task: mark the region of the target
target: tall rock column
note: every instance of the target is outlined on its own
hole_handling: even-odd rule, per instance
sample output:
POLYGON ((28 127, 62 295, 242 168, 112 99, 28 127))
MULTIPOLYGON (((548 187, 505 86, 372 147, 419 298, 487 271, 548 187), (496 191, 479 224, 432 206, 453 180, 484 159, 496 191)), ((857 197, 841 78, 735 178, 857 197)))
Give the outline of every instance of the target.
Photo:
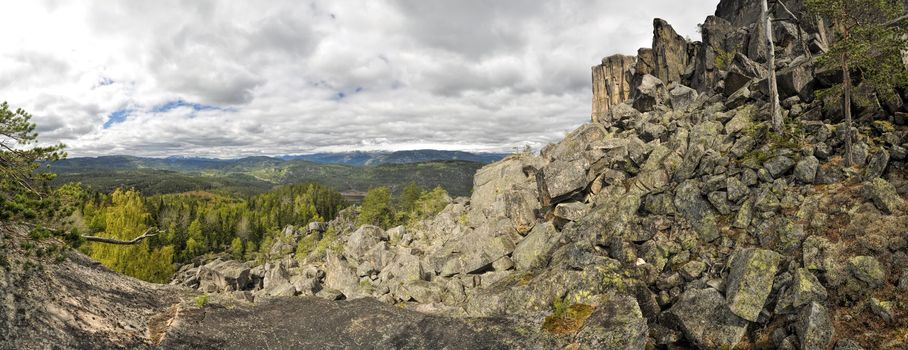
POLYGON ((593 100, 592 101, 592 121, 595 122, 606 120, 611 107, 626 101, 631 97, 634 66, 636 63, 636 58, 632 56, 618 55, 613 55, 603 59, 601 65, 593 66, 592 71, 593 100))
POLYGON ((688 51, 688 42, 682 37, 665 21, 661 19, 654 19, 654 26, 653 49, 655 76, 667 84, 674 82, 680 82, 689 64, 691 57, 688 51))

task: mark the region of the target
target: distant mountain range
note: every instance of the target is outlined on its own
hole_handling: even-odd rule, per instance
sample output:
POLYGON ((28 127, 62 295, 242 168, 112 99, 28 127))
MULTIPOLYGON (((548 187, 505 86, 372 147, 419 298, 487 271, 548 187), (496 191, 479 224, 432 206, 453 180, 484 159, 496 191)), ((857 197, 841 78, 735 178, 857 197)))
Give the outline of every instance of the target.
POLYGON ((332 153, 321 153, 302 155, 289 155, 277 157, 286 160, 304 160, 318 163, 339 164, 358 166, 365 166, 387 164, 404 164, 430 161, 453 160, 469 161, 487 164, 500 160, 509 155, 505 153, 474 153, 459 151, 427 150, 408 150, 391 152, 381 151, 367 152, 363 151, 332 153))
POLYGON ((65 159, 51 164, 48 170, 58 174, 55 184, 79 182, 96 190, 108 192, 120 187, 137 189, 146 194, 171 193, 200 190, 218 190, 236 193, 253 194, 266 191, 277 185, 311 181, 321 183, 352 195, 365 192, 371 187, 386 186, 397 192, 412 181, 426 188, 441 186, 454 196, 468 196, 472 188, 472 178, 476 170, 486 164, 503 158, 505 154, 455 152, 451 151, 420 150, 421 151, 327 153, 309 155, 276 157, 249 157, 237 159, 217 159, 186 157, 148 158, 128 156, 108 156, 65 159))

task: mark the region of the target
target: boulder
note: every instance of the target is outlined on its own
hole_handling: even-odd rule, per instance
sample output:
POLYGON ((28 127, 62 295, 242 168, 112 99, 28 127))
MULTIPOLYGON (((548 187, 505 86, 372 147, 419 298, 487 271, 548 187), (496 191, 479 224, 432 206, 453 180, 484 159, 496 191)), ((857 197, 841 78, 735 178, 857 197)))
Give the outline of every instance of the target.
MULTIPOLYGON (((467 215, 469 225, 475 227, 490 220, 495 221, 505 218, 510 219, 508 209, 512 209, 523 214, 523 208, 539 208, 539 188, 536 178, 537 170, 545 163, 542 158, 529 155, 513 155, 503 160, 486 166, 477 171, 474 177, 474 188, 470 200, 470 209, 467 215), (515 200, 526 200, 523 204, 514 203, 515 200), (508 198, 502 199, 502 195, 508 198)), ((586 128, 581 127, 578 137, 567 139, 553 146, 549 152, 549 156, 558 157, 574 157, 586 147, 585 139, 605 134, 600 126, 586 128)))
POLYGON ((719 237, 719 233, 717 225, 716 214, 712 208, 711 204, 704 199, 699 188, 700 182, 695 180, 687 180, 678 186, 675 191, 674 204, 679 213, 692 224, 704 242, 711 242, 719 237))
POLYGON ((872 312, 886 322, 892 322, 894 317, 894 303, 890 301, 886 301, 871 297, 868 303, 872 312))
POLYGON ((725 107, 729 109, 735 109, 745 104, 750 99, 751 91, 746 85, 736 91, 730 94, 725 103, 725 107))
POLYGON ((644 75, 641 80, 640 84, 636 88, 635 97, 633 103, 633 107, 640 112, 649 112, 654 110, 656 106, 665 104, 669 98, 663 81, 651 75, 644 75))
POLYGON ((552 254, 558 246, 563 234, 555 229, 554 224, 547 223, 542 225, 538 225, 517 245, 512 254, 511 258, 519 271, 526 271, 546 265, 552 254))
POLYGON ((381 280, 393 280, 402 283, 411 283, 422 279, 426 275, 419 257, 413 255, 411 250, 407 249, 400 249, 394 260, 388 266, 384 268, 380 274, 381 280))
POLYGON ((800 341, 800 349, 806 350, 821 349, 828 349, 832 344, 834 336, 834 328, 829 314, 826 308, 817 302, 812 302, 802 308, 798 316, 798 320, 795 325, 795 329, 800 341))
POLYGON ((482 225, 460 237, 446 241, 439 253, 444 257, 440 267, 440 274, 445 277, 452 276, 456 274, 465 274, 474 273, 491 269, 491 264, 502 257, 512 253, 515 248, 517 239, 516 234, 508 221, 504 220, 493 222, 488 222, 482 225))
POLYGON ((355 295, 355 291, 359 281, 353 269, 338 255, 328 250, 325 260, 325 277, 324 282, 328 289, 340 291, 345 297, 351 297, 355 295))
POLYGON ((731 209, 728 203, 728 196, 727 192, 723 191, 715 191, 710 193, 706 196, 715 209, 719 211, 719 213, 723 215, 727 215, 731 213, 731 209))
POLYGON ((600 349, 631 350, 644 349, 646 345, 646 339, 649 333, 646 320, 643 316, 636 300, 627 296, 610 297, 606 302, 598 306, 584 323, 583 328, 574 336, 574 341, 590 349, 600 349))
POLYGON ((205 266, 202 266, 198 268, 195 279, 198 283, 197 289, 201 292, 208 293, 213 293, 225 291, 227 290, 227 285, 222 275, 216 271, 205 266))
POLYGON ((747 321, 735 315, 726 305, 725 300, 719 292, 712 288, 697 289, 691 287, 679 296, 670 309, 665 312, 665 318, 678 327, 689 341, 700 348, 707 349, 733 348, 740 342, 746 331, 747 321))
MULTIPOLYGON (((729 97, 729 101, 732 96, 748 86, 753 82, 763 78, 767 75, 766 70, 762 65, 752 60, 746 55, 738 51, 732 59, 724 81, 724 95, 729 97)), ((748 89, 748 96, 750 94, 748 89)))
POLYGON ((309 296, 313 296, 321 290, 321 285, 318 278, 315 276, 308 276, 304 274, 301 274, 290 277, 290 283, 295 291, 295 295, 309 296))
POLYGON ((798 96, 806 101, 812 100, 814 76, 813 75, 814 60, 809 60, 804 56, 800 56, 793 61, 789 66, 781 70, 776 73, 778 90, 780 99, 785 99, 794 96, 798 96))
POLYGON ((555 208, 553 212, 555 217, 570 221, 574 221, 580 219, 584 215, 585 215, 588 209, 584 203, 578 202, 570 202, 568 203, 559 203, 555 208))
POLYGON ((834 350, 865 350, 859 343, 853 340, 845 338, 846 339, 841 339, 837 341, 834 350))
POLYGON ((749 187, 736 177, 728 177, 726 183, 728 199, 734 203, 738 202, 749 194, 749 187))
POLYGON ((379 227, 370 225, 363 225, 350 235, 344 247, 344 255, 349 259, 358 263, 362 257, 366 255, 366 252, 383 241, 387 241, 388 239, 387 233, 379 227))
POLYGON ((862 282, 868 287, 874 289, 882 287, 886 281, 886 273, 879 261, 875 258, 870 256, 857 256, 849 259, 848 262, 848 271, 852 277, 862 282))
POLYGON ((669 92, 670 103, 672 108, 677 111, 681 111, 685 110, 696 100, 698 96, 697 91, 689 87, 682 85, 678 85, 669 92))
POLYGON ((681 266, 680 270, 680 274, 687 280, 694 280, 700 277, 706 269, 706 264, 701 261, 690 261, 681 266))
POLYGON ((746 108, 741 108, 736 111, 734 116, 725 124, 725 131, 727 135, 732 135, 747 128, 752 125, 753 121, 751 116, 752 112, 752 109, 746 108))
POLYGON ((549 196, 554 199, 562 198, 575 192, 585 187, 589 182, 586 173, 590 166, 589 162, 584 159, 579 159, 574 161, 569 161, 556 160, 548 164, 543 170, 543 176, 546 190, 549 196))
POLYGON ((816 271, 828 271, 832 266, 832 244, 825 237, 817 236, 810 236, 805 239, 802 246, 802 260, 805 268, 816 271))
POLYGON ((789 172, 795 165, 795 161, 787 157, 783 156, 777 156, 770 159, 762 164, 772 178, 777 178, 789 172))
POLYGON ((883 212, 889 214, 895 213, 903 204, 903 202, 895 188, 891 183, 881 178, 874 178, 874 179, 864 183, 864 187, 865 197, 869 200, 873 201, 874 205, 883 212))
POLYGON ((825 302, 828 295, 827 291, 817 278, 808 269, 800 268, 795 270, 790 284, 782 294, 776 306, 776 313, 793 311, 811 302, 825 302))
POLYGON ((794 173, 796 179, 804 183, 810 184, 814 183, 819 166, 819 162, 817 158, 813 156, 807 156, 796 163, 794 173))
POLYGON ((865 168, 864 167, 863 178, 866 180, 871 180, 875 178, 882 177, 887 166, 890 158, 889 153, 885 149, 881 149, 881 150, 873 154, 870 158, 870 160, 865 168))
POLYGON ((772 289, 773 282, 781 258, 780 254, 769 250, 753 248, 736 251, 730 259, 729 266, 729 272, 726 278, 726 300, 731 311, 742 318, 751 321, 756 321, 772 289))

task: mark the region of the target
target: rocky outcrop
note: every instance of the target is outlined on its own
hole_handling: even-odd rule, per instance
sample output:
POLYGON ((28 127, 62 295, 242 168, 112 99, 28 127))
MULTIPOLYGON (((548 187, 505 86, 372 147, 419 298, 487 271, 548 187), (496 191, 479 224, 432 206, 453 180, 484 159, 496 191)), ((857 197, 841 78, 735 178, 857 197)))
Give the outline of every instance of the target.
POLYGON ((36 242, 29 234, 29 228, 0 222, 0 245, 2 252, 0 267, 0 349, 109 349, 113 348, 132 349, 152 349, 166 329, 162 326, 174 316, 174 307, 188 291, 179 287, 155 285, 126 277, 109 270, 86 256, 65 247, 62 242, 52 240, 36 242), (50 253, 37 257, 33 252, 40 251, 50 253))
POLYGON ((667 84, 674 82, 682 83, 682 78, 686 73, 691 59, 687 40, 676 33, 672 26, 662 19, 655 19, 653 25, 654 28, 652 49, 654 54, 654 75, 663 82, 667 84))
POLYGON ((592 67, 593 96, 592 111, 592 120, 595 122, 606 117, 610 113, 611 107, 629 100, 632 94, 633 72, 633 68, 636 64, 636 58, 632 56, 615 55, 604 58, 601 64, 592 67))
MULTIPOLYGON (((904 197, 908 191, 908 123, 900 102, 875 100, 856 107, 875 111, 881 118, 855 129, 857 165, 843 167, 844 135, 835 101, 811 99, 812 91, 833 75, 817 72, 796 38, 809 34, 810 50, 822 49, 822 28, 779 26, 779 76, 786 98, 781 107, 787 121, 784 137, 771 133, 758 28, 751 15, 756 1, 722 1, 716 14, 704 23, 702 43, 681 39, 665 21, 655 21, 653 49, 640 49, 636 58, 617 56, 605 60, 597 79, 594 122, 583 125, 537 154, 516 154, 477 171, 471 197, 450 199, 443 211, 420 222, 390 229, 355 225, 355 207, 315 230, 287 227, 258 262, 214 261, 182 268, 174 283, 191 297, 210 292, 213 305, 192 308, 183 301, 154 342, 131 331, 122 334, 140 347, 160 341, 167 348, 249 348, 266 341, 285 347, 317 346, 329 341, 339 347, 484 348, 804 348, 829 348, 834 341, 876 349, 891 346, 905 327, 908 249, 904 230, 908 223, 904 197), (304 239, 320 239, 318 250, 293 249, 304 239), (252 335, 251 324, 265 330, 252 335)), ((794 9, 799 1, 785 1, 794 9)))

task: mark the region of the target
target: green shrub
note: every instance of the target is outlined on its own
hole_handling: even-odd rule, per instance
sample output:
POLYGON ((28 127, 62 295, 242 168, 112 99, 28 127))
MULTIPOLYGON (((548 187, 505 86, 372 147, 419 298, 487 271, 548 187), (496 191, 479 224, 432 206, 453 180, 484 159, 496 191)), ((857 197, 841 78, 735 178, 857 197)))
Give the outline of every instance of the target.
POLYGON ((197 306, 197 307, 202 308, 207 304, 209 299, 209 294, 208 296, 207 292, 196 297, 195 302, 197 306))

